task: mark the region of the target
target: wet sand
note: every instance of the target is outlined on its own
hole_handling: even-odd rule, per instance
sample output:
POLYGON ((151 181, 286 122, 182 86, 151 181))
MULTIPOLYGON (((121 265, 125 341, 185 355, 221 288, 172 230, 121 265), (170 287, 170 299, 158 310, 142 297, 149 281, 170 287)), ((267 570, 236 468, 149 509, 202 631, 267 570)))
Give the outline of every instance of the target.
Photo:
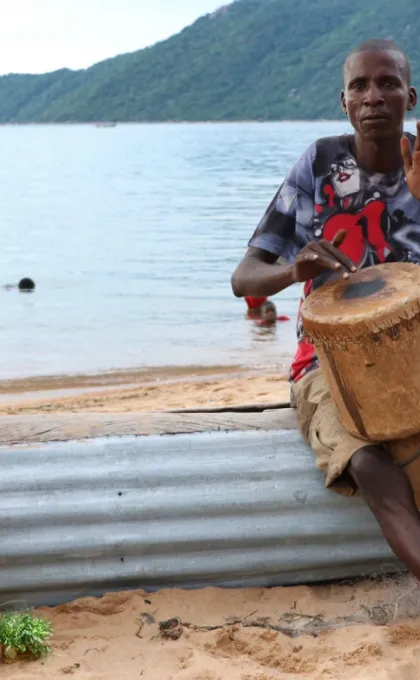
POLYGON ((112 372, 90 376, 59 376, 32 378, 0 382, 0 414, 30 414, 56 412, 120 412, 149 411, 227 406, 246 404, 288 402, 290 389, 286 374, 261 370, 250 371, 240 367, 199 367, 191 367, 112 372))

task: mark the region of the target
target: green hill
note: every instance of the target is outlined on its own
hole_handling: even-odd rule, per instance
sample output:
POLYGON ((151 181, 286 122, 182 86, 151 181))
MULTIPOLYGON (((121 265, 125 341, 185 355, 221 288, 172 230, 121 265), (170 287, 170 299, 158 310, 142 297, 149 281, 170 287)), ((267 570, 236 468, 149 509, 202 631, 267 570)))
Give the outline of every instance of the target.
POLYGON ((0 78, 0 122, 75 122, 105 120, 129 121, 275 119, 339 118, 338 92, 341 84, 341 67, 346 53, 359 42, 372 37, 392 37, 406 50, 413 63, 414 76, 420 76, 420 54, 417 48, 420 20, 418 0, 351 0, 238 0, 232 4, 200 19, 177 35, 148 48, 101 62, 84 71, 63 70, 43 75, 9 75, 0 78))

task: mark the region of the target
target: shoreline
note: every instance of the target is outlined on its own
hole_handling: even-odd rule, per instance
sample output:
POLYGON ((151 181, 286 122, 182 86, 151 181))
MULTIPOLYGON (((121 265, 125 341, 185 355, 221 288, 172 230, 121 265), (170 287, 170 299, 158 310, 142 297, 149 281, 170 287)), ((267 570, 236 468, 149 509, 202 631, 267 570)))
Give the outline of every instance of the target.
MULTIPOLYGON (((54 121, 42 121, 14 122, 12 121, 0 123, 0 127, 46 126, 90 126, 94 127, 98 125, 107 127, 111 123, 113 127, 117 126, 140 125, 165 125, 169 124, 176 125, 227 124, 226 125, 257 123, 258 124, 269 124, 294 123, 298 124, 307 123, 348 123, 348 121, 344 116, 341 118, 329 118, 301 119, 295 118, 291 119, 287 118, 281 119, 258 119, 254 118, 237 120, 231 119, 222 120, 218 119, 188 120, 158 120, 118 121, 101 120, 99 121, 64 121, 60 122, 54 121)), ((405 123, 415 123, 417 119, 407 117, 405 123)))
POLYGON ((80 389, 109 386, 127 385, 133 383, 141 384, 159 380, 191 378, 206 376, 241 374, 249 370, 239 365, 220 365, 208 366, 191 364, 193 365, 148 367, 125 369, 112 369, 90 373, 58 374, 43 375, 0 379, 0 395, 36 391, 43 391, 61 389, 80 389))
POLYGON ((242 366, 200 366, 193 365, 120 370, 91 374, 45 376, 0 380, 0 415, 16 415, 75 412, 107 412, 111 413, 161 411, 181 409, 247 405, 289 401, 289 389, 288 377, 284 370, 276 367, 250 369, 242 366))

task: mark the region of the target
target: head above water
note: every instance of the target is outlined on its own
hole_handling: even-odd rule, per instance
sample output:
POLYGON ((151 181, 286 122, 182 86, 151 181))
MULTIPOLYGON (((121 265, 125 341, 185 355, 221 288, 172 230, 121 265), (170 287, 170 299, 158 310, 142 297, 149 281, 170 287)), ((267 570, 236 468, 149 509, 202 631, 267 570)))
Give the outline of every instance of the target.
POLYGON ((277 313, 276 307, 273 302, 267 300, 261 307, 261 318, 263 321, 274 322, 276 321, 277 313))
POLYGON ((343 67, 344 88, 341 94, 342 109, 348 117, 356 133, 360 137, 377 141, 401 136, 406 112, 414 109, 417 102, 417 94, 411 83, 411 72, 409 60, 405 53, 391 40, 372 39, 356 47, 348 56, 343 67))
POLYGON ((32 279, 28 278, 24 278, 19 281, 18 286, 18 287, 21 292, 32 292, 35 288, 35 283, 32 279))

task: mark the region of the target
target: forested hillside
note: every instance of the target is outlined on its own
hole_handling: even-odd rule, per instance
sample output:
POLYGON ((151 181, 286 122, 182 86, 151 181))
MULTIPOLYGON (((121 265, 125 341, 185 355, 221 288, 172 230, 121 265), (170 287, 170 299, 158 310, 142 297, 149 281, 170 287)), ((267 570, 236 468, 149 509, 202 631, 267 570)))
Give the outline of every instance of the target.
POLYGON ((413 63, 414 81, 420 72, 420 53, 418 49, 418 36, 420 32, 420 7, 417 0, 351 0, 239 0, 200 19, 177 35, 152 47, 104 61, 82 71, 63 70, 43 75, 11 75, 0 78, 0 122, 136 121, 257 119, 262 120, 336 118, 340 116, 338 93, 341 83, 341 67, 346 53, 359 42, 372 37, 392 37, 407 51, 413 63))

